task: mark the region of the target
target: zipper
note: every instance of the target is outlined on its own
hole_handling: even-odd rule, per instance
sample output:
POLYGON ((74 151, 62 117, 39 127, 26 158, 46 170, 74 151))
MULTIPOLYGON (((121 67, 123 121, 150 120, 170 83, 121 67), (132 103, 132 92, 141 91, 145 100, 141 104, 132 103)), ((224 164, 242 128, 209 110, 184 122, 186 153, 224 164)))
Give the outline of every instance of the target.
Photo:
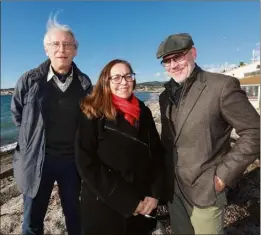
POLYGON ((45 132, 45 126, 43 116, 43 111, 41 103, 41 100, 39 98, 39 90, 40 88, 38 83, 38 104, 42 118, 43 126, 43 137, 42 137, 44 142, 43 145, 42 150, 43 154, 40 164, 39 177, 40 177, 42 173, 43 165, 45 157, 45 147, 46 143, 45 132))
POLYGON ((180 98, 178 102, 177 108, 176 109, 176 113, 174 119, 174 124, 177 123, 177 117, 179 112, 180 106, 180 104, 184 95, 185 91, 188 81, 186 81, 183 88, 182 89, 180 98))
POLYGON ((150 138, 150 134, 148 131, 148 144, 149 156, 151 160, 152 158, 151 151, 150 138))
MULTIPOLYGON (((180 98, 178 102, 174 119, 174 128, 176 129, 175 127, 175 123, 177 123, 177 118, 180 107, 180 104, 184 95, 188 82, 189 81, 186 81, 183 88, 182 89, 180 98)), ((186 196, 181 187, 181 185, 179 181, 177 172, 176 167, 175 165, 174 167, 175 177, 177 181, 177 184, 183 197, 187 199, 188 203, 192 205, 193 207, 193 204, 190 199, 186 196)), ((176 130, 175 131, 175 135, 176 135, 176 130)), ((176 136, 175 136, 174 140, 175 140, 176 136)), ((178 154, 177 150, 176 153, 178 154)), ((168 114, 171 115, 171 113, 168 114)), ((173 147, 176 148, 176 146, 173 147)), ((175 188, 174 191, 175 193, 175 188)), ((178 158, 178 155, 177 156, 178 158)))
POLYGON ((143 142, 138 139, 127 134, 116 129, 109 127, 105 125, 104 128, 118 133, 126 137, 131 139, 144 145, 148 147, 148 144, 143 142))

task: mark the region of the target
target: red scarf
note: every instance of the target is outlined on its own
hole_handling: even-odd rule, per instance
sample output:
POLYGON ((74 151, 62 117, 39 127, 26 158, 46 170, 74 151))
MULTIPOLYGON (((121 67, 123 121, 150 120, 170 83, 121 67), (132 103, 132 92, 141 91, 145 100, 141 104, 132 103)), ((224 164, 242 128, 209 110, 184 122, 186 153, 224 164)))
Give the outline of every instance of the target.
POLYGON ((130 98, 128 100, 117 96, 112 94, 112 101, 116 109, 117 110, 121 111, 124 115, 124 117, 133 127, 134 125, 136 120, 138 120, 140 115, 140 111, 139 102, 137 98, 132 94, 130 98))

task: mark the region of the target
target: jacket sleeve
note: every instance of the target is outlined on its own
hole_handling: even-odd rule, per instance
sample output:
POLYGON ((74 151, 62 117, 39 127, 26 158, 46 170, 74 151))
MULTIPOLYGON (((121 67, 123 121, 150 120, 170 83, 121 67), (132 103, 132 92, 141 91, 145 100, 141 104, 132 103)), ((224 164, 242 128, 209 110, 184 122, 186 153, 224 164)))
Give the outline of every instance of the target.
POLYGON ((233 187, 240 175, 244 172, 248 165, 249 165, 259 157, 260 153, 260 117, 252 105, 249 101, 244 91, 240 88, 240 84, 237 78, 229 77, 225 83, 222 89, 221 98, 220 104, 223 117, 231 126, 235 128, 237 134, 240 136, 231 150, 227 153, 225 155, 222 162, 218 165, 217 169, 216 174, 227 186, 233 187))
POLYGON ((79 122, 79 126, 77 131, 76 140, 76 164, 80 175, 83 181, 83 183, 88 185, 89 187, 100 200, 108 206, 126 218, 132 216, 140 201, 140 197, 138 193, 132 186, 132 185, 123 180, 119 175, 102 162, 97 153, 98 147, 98 119, 88 119, 82 112, 79 122))
POLYGON ((160 111, 161 115, 161 141, 162 145, 164 148, 163 163, 164 161, 164 169, 162 173, 164 178, 163 183, 163 188, 164 186, 163 192, 162 203, 166 203, 167 201, 172 199, 174 191, 174 157, 173 153, 174 147, 173 142, 174 142, 173 138, 173 134, 171 132, 168 117, 167 119, 166 113, 168 102, 164 93, 162 93, 159 98, 160 111))
POLYGON ((27 73, 24 73, 19 79, 15 87, 14 92, 11 99, 11 111, 12 119, 17 128, 19 129, 22 121, 22 115, 24 103, 25 96, 27 95, 28 90, 28 86, 26 83, 27 73))
POLYGON ((152 160, 152 169, 153 175, 151 183, 152 197, 160 200, 163 188, 162 186, 163 182, 163 181, 164 161, 163 163, 164 150, 162 145, 160 139, 152 114, 149 108, 148 107, 148 112, 149 116, 148 121, 150 125, 149 126, 149 134, 150 138, 149 143, 152 160))
POLYGON ((172 151, 173 145, 173 139, 169 125, 167 115, 166 117, 166 113, 167 101, 162 97, 164 96, 160 96, 159 101, 161 117, 161 141, 163 145, 166 150, 171 150, 166 152, 170 152, 172 151))

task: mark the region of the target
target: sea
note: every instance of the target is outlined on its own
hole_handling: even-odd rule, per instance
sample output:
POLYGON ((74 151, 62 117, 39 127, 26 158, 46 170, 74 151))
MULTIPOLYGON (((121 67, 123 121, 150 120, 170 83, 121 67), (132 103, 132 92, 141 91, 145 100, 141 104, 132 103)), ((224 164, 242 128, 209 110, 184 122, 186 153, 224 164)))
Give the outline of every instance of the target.
MULTIPOLYGON (((15 148, 16 144, 17 135, 18 133, 16 128, 12 121, 10 107, 11 99, 12 95, 2 95, 0 96, 1 102, 1 137, 0 142, 1 146, 0 152, 4 152, 9 151, 15 148)), ((157 93, 143 92, 135 92, 135 95, 141 100, 147 103, 150 99, 151 100, 157 99, 158 94, 157 93)))

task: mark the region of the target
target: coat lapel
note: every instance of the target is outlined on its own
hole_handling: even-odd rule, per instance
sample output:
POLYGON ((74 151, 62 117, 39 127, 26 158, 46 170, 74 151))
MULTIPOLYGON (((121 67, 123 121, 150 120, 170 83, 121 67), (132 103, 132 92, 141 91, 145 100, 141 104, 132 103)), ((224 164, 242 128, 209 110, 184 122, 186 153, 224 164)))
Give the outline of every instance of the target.
POLYGON ((196 79, 187 95, 184 106, 181 113, 179 114, 178 115, 177 123, 176 128, 177 126, 176 133, 176 137, 174 143, 175 144, 179 137, 183 127, 188 117, 196 103, 200 96, 206 85, 206 84, 201 81, 196 79))

